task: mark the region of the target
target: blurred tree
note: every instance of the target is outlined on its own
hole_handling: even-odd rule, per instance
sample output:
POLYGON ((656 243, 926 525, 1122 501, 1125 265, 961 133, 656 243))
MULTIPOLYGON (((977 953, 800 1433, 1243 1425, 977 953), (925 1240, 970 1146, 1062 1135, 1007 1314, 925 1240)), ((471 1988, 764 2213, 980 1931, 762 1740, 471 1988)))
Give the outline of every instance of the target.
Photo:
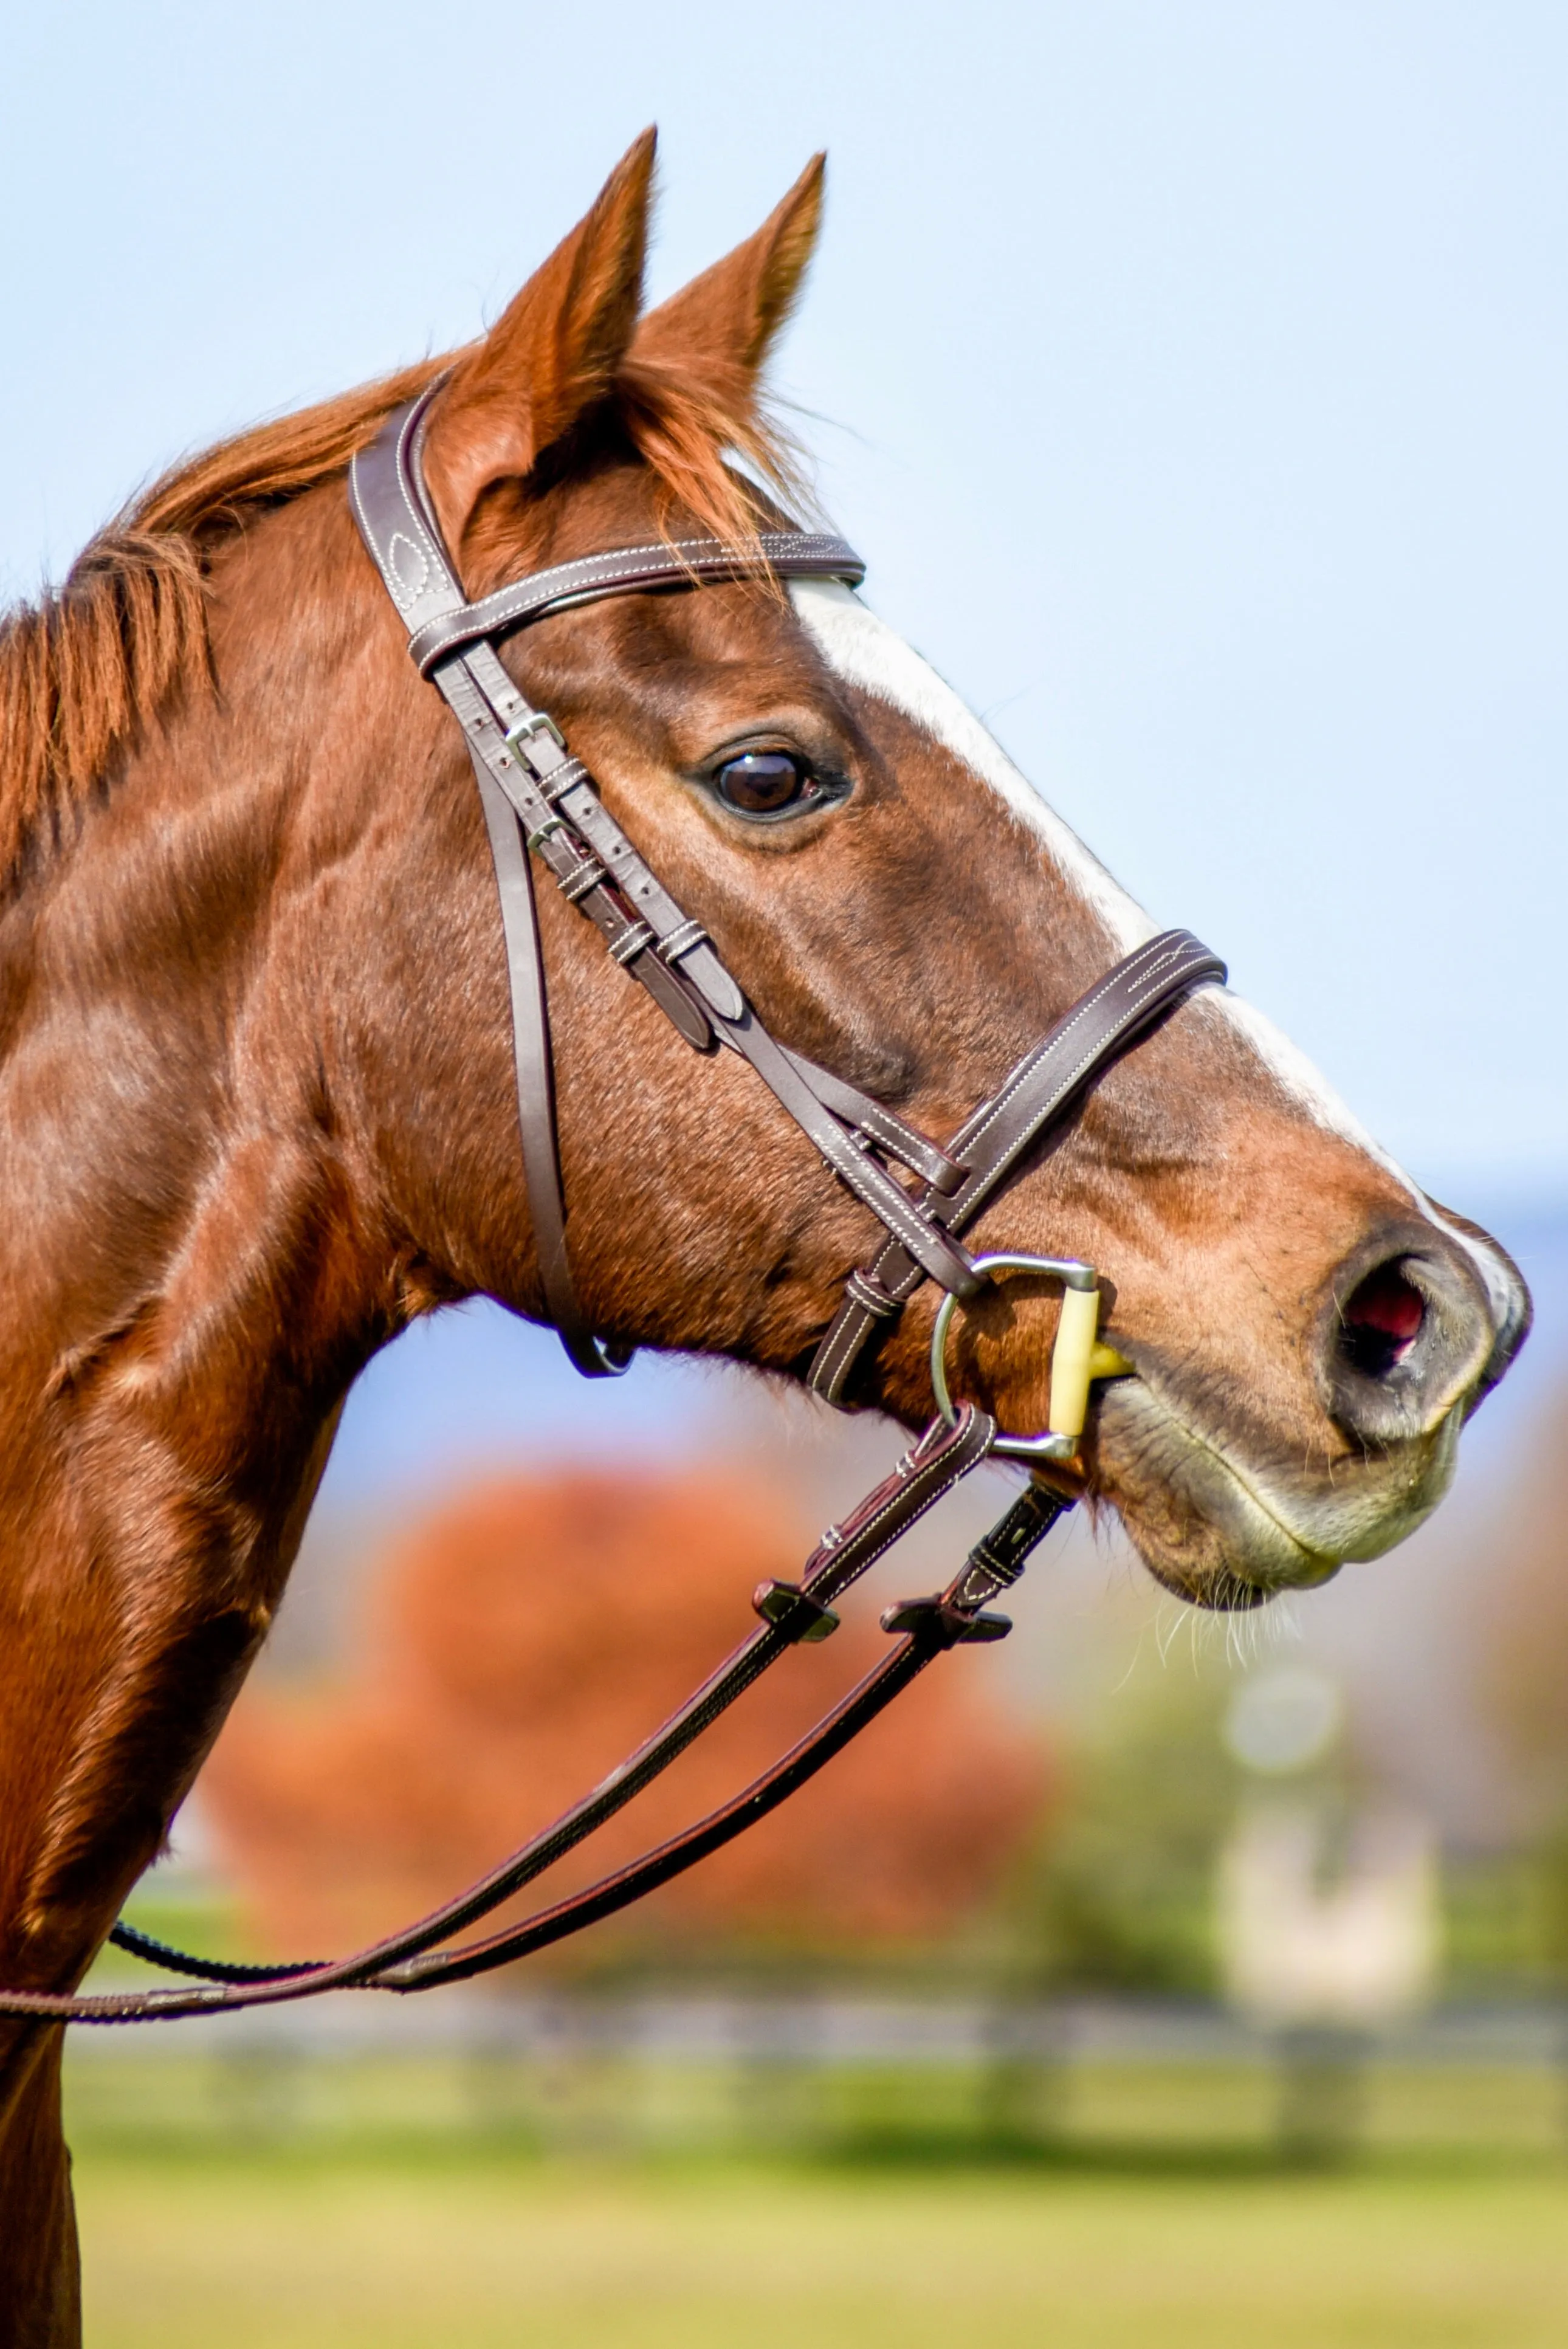
MULTIPOLYGON (((490 1485, 445 1506, 397 1546, 370 1587, 361 1665, 345 1685, 294 1692, 253 1685, 240 1701, 202 1780, 212 1816, 265 1945, 309 1952, 341 1950, 409 1919, 457 1889, 593 1786, 754 1626, 748 1596, 764 1575, 794 1578, 809 1544, 755 1487, 708 1475, 650 1479, 582 1472, 490 1485)), ((942 1662, 815 1783, 729 1850, 701 1865, 630 1920, 591 1937, 594 1952, 699 1934, 815 1942, 917 1940, 943 1933, 985 1898, 1040 1812, 1048 1779, 1039 1737, 1006 1718, 983 1651, 942 1662)), ((789 1655, 622 1818, 532 1891, 529 1906, 634 1855, 718 1803, 781 1753, 886 1649, 883 1636, 861 1612, 828 1642, 789 1655)))
POLYGON ((1144 1659, 1070 1748, 1063 1765, 1062 1800, 1013 1877, 1006 1901, 1012 1968, 1019 1990, 1208 1995, 1219 1987, 1212 1894, 1219 1854, 1234 1819, 1239 1774, 1223 1749, 1219 1724, 1236 1682, 1221 1660, 1202 1659, 1189 1666, 1144 1659))

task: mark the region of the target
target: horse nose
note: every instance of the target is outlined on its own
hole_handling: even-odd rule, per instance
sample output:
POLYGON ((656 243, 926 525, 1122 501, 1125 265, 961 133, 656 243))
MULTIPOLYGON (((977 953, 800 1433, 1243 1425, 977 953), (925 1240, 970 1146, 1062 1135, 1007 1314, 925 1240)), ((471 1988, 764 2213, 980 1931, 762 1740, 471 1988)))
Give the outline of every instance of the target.
POLYGON ((1329 1414, 1352 1436, 1374 1444, 1427 1434, 1460 1402, 1480 1392, 1500 1334, 1481 1277, 1461 1246, 1434 1226, 1413 1225, 1383 1230, 1338 1269, 1320 1330, 1320 1384, 1329 1414))

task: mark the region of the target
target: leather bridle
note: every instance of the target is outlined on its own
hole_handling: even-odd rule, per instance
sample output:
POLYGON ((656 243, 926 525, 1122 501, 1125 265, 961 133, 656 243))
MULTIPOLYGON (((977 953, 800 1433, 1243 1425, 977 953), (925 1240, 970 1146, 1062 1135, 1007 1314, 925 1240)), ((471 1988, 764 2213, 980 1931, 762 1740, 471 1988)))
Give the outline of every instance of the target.
POLYGON ((477 1885, 407 1930, 343 1960, 250 1967, 185 1955, 122 1923, 109 1936, 120 1948, 193 1978, 195 1987, 88 1996, 0 1991, 0 2015, 126 2023, 295 2000, 341 1987, 409 1992, 476 1976, 580 1930, 669 1880, 764 1816, 814 1775, 946 1648, 1004 1637, 1009 1619, 989 1609, 1070 1501, 1037 1485, 1022 1492, 941 1593, 888 1609, 882 1622, 898 1643, 789 1754, 720 1809, 637 1860, 511 1927, 446 1951, 437 1946, 496 1909, 619 1812, 792 1646, 827 1637, 839 1622, 834 1604, 914 1521, 988 1455, 1063 1461, 1076 1454, 1089 1379, 1131 1367, 1095 1344, 1099 1276, 1077 1259, 969 1256, 959 1238, 1105 1069, 1202 985, 1224 982, 1225 966, 1186 931, 1163 932, 1126 956, 1071 1008, 944 1145, 935 1144, 883 1105, 779 1043, 762 1024, 704 928, 673 900, 610 813, 552 718, 530 706, 496 656, 496 638, 536 618, 616 594, 697 589, 709 582, 813 576, 858 585, 865 567, 841 539, 799 531, 769 532, 743 549, 707 537, 610 551, 533 574, 473 604, 465 599, 423 482, 420 443, 439 381, 391 419, 350 469, 351 506, 366 547, 409 635, 409 652, 462 727, 479 788, 498 883, 510 983, 523 1173, 547 1314, 578 1370, 593 1378, 623 1370, 630 1357, 603 1345, 583 1312, 572 1275, 555 1126, 549 1016, 530 851, 695 1050, 732 1050, 744 1058, 886 1234, 870 1264, 853 1270, 808 1373, 812 1391, 841 1408, 856 1365, 927 1278, 946 1292, 932 1344, 938 1413, 924 1434, 841 1525, 828 1528, 795 1584, 769 1580, 753 1594, 761 1626, 608 1780, 477 1885), (1065 1284, 1047 1432, 1006 1435, 985 1413, 950 1400, 942 1350, 953 1309, 1012 1267, 1053 1274, 1065 1284))

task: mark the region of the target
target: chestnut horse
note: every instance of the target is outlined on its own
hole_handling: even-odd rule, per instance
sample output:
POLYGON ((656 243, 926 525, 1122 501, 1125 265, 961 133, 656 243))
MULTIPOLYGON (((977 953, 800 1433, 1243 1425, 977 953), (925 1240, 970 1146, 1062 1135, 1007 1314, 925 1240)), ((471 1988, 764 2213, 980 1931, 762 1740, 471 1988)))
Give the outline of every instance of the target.
MULTIPOLYGON (((275 1609, 347 1388, 371 1355, 418 1315, 479 1292, 542 1316, 520 1160, 506 968, 486 833, 459 729, 415 671, 345 496, 348 460, 439 367, 438 361, 234 440, 157 484, 0 643, 5 1317, 0 1328, 4 1653, 0 1982, 59 1990, 76 1984, 191 1782, 275 1609)), ((1094 1405, 1083 1475, 1168 1587, 1214 1606, 1316 1581, 1401 1539, 1445 1491, 1463 1417, 1506 1366, 1529 1321, 1523 1285, 1488 1237, 1428 1202, 1258 1014, 1210 988, 1103 1079, 1076 1122, 986 1213, 975 1245, 1084 1256, 1106 1271, 1113 1340, 1137 1368, 1094 1405)), ((508 641, 505 657, 531 702, 555 715, 660 878, 704 925, 779 1039, 939 1135, 952 1131, 1078 992, 1151 929, 931 669, 844 586, 731 584, 564 611, 508 641)), ((432 414, 424 461, 439 523, 472 596, 541 564, 689 530, 742 542, 790 510, 789 467, 758 401, 758 368, 798 291, 820 210, 820 160, 753 238, 659 309, 639 315, 653 149, 650 133, 486 337, 459 353, 432 414)), ((734 1055, 696 1060, 559 898, 540 905, 557 1042, 559 1121, 574 1278, 593 1323, 611 1342, 709 1352, 799 1379, 878 1227, 734 1055)), ((60 2345, 78 2337, 76 2240, 58 2109, 58 2028, 5 2024, 0 2194, 0 2342, 60 2345)), ((953 1379, 1011 1428, 1041 1426, 1055 1306, 992 1299, 964 1319, 953 1379)), ((928 1288, 860 1372, 854 1400, 915 1427, 930 1418, 928 1288)))

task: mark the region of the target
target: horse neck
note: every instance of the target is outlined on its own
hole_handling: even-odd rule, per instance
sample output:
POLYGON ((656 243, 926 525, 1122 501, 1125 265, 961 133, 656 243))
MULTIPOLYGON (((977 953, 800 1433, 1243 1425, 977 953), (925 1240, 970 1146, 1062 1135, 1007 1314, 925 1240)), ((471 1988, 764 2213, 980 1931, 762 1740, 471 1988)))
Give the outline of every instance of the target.
POLYGON ((0 1599, 11 1694, 0 1724, 0 1773, 8 1793, 0 1851, 0 1971, 8 1981, 68 1979, 160 1838, 276 1606, 345 1389, 367 1353, 407 1313, 394 1249, 368 1206, 357 1136, 335 1126, 313 1038, 311 1003, 335 957, 312 955, 308 933, 331 925, 330 893, 303 875, 300 712, 274 691, 265 709, 243 663, 220 667, 218 698, 195 697, 82 819, 78 837, 15 904, 0 930, 0 998, 15 1008, 0 1067, 0 1113, 8 1128, 0 1248, 10 1309, 0 1330, 0 1599))

